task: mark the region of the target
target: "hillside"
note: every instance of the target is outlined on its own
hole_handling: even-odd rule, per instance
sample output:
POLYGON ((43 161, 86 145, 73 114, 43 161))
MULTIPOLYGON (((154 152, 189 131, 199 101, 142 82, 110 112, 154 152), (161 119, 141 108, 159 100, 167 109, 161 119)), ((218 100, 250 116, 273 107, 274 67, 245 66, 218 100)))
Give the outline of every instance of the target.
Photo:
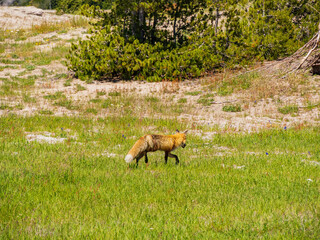
MULTIPOLYGON (((87 83, 74 78, 65 65, 65 56, 71 43, 86 37, 87 20, 79 16, 65 15, 57 15, 52 11, 42 10, 32 7, 0 7, 0 24, 4 27, 1 34, 0 51, 1 64, 0 69, 1 89, 0 112, 1 116, 13 113, 20 115, 46 114, 59 116, 64 115, 104 116, 109 115, 124 115, 128 113, 138 117, 148 117, 177 119, 185 121, 191 124, 205 124, 232 131, 253 131, 257 129, 275 127, 289 127, 311 125, 318 125, 320 118, 319 112, 320 106, 320 78, 307 73, 291 74, 285 79, 275 76, 270 77, 266 71, 240 71, 234 72, 227 70, 194 80, 174 82, 149 83, 141 81, 132 81, 102 82, 92 81, 87 83)), ((273 63, 265 63, 266 66, 273 63)))

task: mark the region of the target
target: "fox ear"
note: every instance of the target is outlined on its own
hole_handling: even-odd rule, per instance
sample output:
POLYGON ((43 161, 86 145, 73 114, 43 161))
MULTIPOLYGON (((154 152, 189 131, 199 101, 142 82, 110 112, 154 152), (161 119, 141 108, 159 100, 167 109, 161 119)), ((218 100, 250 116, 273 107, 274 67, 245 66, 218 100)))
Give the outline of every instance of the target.
POLYGON ((188 132, 188 130, 186 130, 182 133, 187 134, 188 132))
POLYGON ((180 130, 176 129, 176 133, 179 133, 179 131, 180 130))

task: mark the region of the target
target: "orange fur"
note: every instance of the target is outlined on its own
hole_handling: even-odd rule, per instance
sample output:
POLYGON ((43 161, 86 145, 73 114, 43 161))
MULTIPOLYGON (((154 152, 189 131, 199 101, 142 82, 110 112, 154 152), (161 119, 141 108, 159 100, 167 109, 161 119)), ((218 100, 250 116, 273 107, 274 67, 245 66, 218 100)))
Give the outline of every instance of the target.
POLYGON ((165 159, 167 163, 167 157, 172 157, 176 158, 176 163, 179 163, 178 157, 170 153, 172 151, 181 146, 185 148, 186 142, 186 131, 183 133, 177 132, 176 134, 170 135, 146 135, 140 138, 133 146, 127 155, 125 159, 126 162, 129 163, 136 159, 137 164, 141 157, 145 156, 146 160, 146 164, 148 162, 147 153, 150 152, 154 152, 159 150, 165 152, 165 159))

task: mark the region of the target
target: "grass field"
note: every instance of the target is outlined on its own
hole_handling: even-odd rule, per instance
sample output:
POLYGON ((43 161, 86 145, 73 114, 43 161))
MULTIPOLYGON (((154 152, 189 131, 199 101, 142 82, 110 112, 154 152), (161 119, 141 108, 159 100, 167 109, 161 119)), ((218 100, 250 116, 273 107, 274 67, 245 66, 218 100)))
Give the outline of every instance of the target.
POLYGON ((320 127, 319 123, 320 93, 319 77, 293 74, 281 79, 265 76, 261 73, 250 72, 239 75, 227 70, 191 81, 154 83, 81 81, 73 77, 65 66, 65 58, 71 43, 86 37, 89 22, 80 18, 73 18, 67 22, 46 22, 30 29, 0 30, 0 239, 319 239, 320 233, 320 127), (125 164, 124 158, 137 139, 144 134, 173 134, 176 129, 189 131, 186 148, 175 151, 181 162, 177 166, 173 158, 165 165, 163 152, 150 153, 148 167, 141 158, 139 166, 125 164))
POLYGON ((264 130, 258 133, 225 133, 221 130, 207 126, 192 126, 175 120, 122 117, 101 118, 40 116, 28 117, 9 115, 0 118, 0 238, 5 239, 176 239, 317 239, 320 235, 320 171, 319 127, 296 129, 274 129, 264 130), (176 128, 183 130, 189 127, 190 131, 185 149, 180 149, 175 152, 179 157, 181 164, 176 166, 171 158, 165 166, 163 152, 149 154, 149 167, 141 160, 138 167, 125 165, 124 157, 139 136, 148 133, 173 133, 176 128), (35 137, 40 135, 52 140, 52 143, 32 141, 35 137), (195 133, 218 132, 210 138, 204 138, 195 133))

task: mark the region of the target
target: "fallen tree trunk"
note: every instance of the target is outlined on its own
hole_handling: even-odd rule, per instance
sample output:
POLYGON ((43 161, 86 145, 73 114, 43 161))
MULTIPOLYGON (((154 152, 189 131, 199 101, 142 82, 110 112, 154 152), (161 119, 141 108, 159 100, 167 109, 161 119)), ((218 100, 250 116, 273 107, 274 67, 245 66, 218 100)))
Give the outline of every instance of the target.
MULTIPOLYGON (((309 51, 307 55, 299 65, 296 69, 297 70, 299 69, 308 58, 313 51, 317 48, 319 44, 320 34, 320 29, 317 34, 316 42, 315 43, 313 48, 309 51)), ((319 26, 320 28, 320 25, 319 26)))

